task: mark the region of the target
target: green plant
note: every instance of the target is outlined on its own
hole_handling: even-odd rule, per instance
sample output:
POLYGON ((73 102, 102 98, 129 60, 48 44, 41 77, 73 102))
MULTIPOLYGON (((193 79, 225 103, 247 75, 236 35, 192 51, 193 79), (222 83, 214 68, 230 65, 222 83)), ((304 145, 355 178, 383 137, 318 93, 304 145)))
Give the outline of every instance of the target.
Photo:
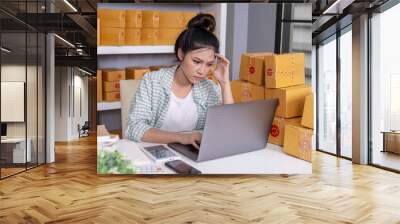
POLYGON ((123 154, 115 150, 115 151, 100 150, 97 161, 97 169, 98 173, 103 174, 132 174, 136 173, 136 170, 132 167, 131 162, 131 161, 125 159, 123 154))

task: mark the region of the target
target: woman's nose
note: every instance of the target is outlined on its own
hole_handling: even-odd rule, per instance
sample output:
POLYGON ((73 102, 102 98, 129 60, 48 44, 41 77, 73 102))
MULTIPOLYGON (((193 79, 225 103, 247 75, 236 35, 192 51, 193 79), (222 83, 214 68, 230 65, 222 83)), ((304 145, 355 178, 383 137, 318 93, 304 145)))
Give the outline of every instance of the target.
POLYGON ((198 73, 204 76, 205 75, 208 73, 207 68, 204 64, 201 64, 198 70, 198 73))

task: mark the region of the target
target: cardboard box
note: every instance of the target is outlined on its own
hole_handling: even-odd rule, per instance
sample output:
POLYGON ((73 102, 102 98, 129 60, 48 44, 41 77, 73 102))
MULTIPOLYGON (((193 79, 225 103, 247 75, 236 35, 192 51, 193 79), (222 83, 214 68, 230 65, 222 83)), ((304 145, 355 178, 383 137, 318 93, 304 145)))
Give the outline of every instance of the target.
POLYGON ((115 69, 107 69, 102 71, 102 75, 103 81, 114 81, 125 80, 125 70, 115 69))
POLYGON ((125 27, 128 28, 142 28, 142 11, 140 10, 126 10, 126 18, 125 27))
POLYGON ((97 12, 97 17, 99 17, 101 21, 101 27, 116 28, 124 28, 125 26, 125 10, 107 9, 98 9, 97 12))
POLYGON ((311 162, 312 158, 312 130, 310 129, 300 127, 292 125, 286 125, 285 128, 283 152, 292 156, 311 162))
POLYGON ((160 13, 159 11, 151 10, 146 10, 142 11, 142 28, 159 28, 159 20, 160 22, 159 13, 160 13))
POLYGON ((156 44, 159 45, 175 45, 175 43, 178 37, 182 31, 182 29, 169 29, 161 28, 158 30, 159 34, 158 39, 156 44))
POLYGON ((141 45, 154 45, 158 44, 159 32, 159 30, 158 29, 144 28, 141 31, 141 45))
POLYGON ((144 74, 151 71, 150 70, 149 68, 141 68, 133 67, 131 68, 127 68, 126 71, 126 79, 143 79, 144 74))
POLYGON ((126 28, 125 31, 125 45, 140 45, 141 43, 141 30, 137 28, 126 28))
POLYGON ((184 20, 184 24, 186 28, 190 20, 198 14, 198 12, 192 11, 190 12, 183 12, 184 20))
POLYGON ((274 118, 270 132, 268 138, 268 142, 272 144, 283 146, 284 140, 285 126, 288 125, 300 126, 301 121, 302 117, 299 117, 288 119, 283 118, 279 117, 274 117, 274 118))
POLYGON ((314 95, 312 94, 310 94, 306 96, 304 105, 302 118, 301 123, 302 126, 312 129, 314 129, 314 95))
POLYGON ((183 29, 184 28, 186 24, 185 23, 184 14, 183 12, 173 11, 160 11, 159 14, 159 28, 179 29, 183 29))
POLYGON ((265 99, 269 99, 278 98, 279 104, 275 113, 275 116, 286 118, 291 118, 295 117, 302 116, 303 112, 304 104, 306 96, 312 93, 312 90, 310 86, 303 85, 294 86, 290 87, 274 89, 265 89, 265 99))
POLYGON ((255 85, 251 83, 239 80, 234 80, 232 81, 231 82, 231 87, 233 96, 235 103, 241 102, 245 102, 259 100, 263 100, 264 98, 264 87, 262 86, 255 85))
POLYGON ((103 95, 102 82, 102 72, 101 70, 97 70, 97 76, 96 74, 97 84, 97 102, 101 102, 103 100, 103 96, 102 93, 103 95))
POLYGON ((273 53, 267 52, 263 52, 259 53, 246 53, 241 55, 240 68, 240 80, 247 81, 257 85, 265 85, 264 64, 264 58, 266 55, 270 55, 273 53))
POLYGON ((123 28, 118 28, 102 27, 100 31, 100 45, 113 46, 120 46, 125 44, 125 29, 123 28))
POLYGON ((304 53, 288 53, 290 54, 273 55, 269 55, 264 57, 265 63, 265 83, 267 88, 278 88, 287 87, 291 86, 304 84, 305 77, 304 58, 304 53))
POLYGON ((157 71, 161 69, 162 68, 170 67, 171 66, 163 65, 159 65, 157 66, 150 66, 150 71, 157 71))
POLYGON ((103 90, 105 93, 108 92, 115 92, 120 91, 120 81, 107 81, 103 82, 103 90))
POLYGON ((105 92, 104 95, 104 100, 107 101, 119 101, 120 99, 120 92, 105 92))
POLYGON ((384 134, 384 150, 388 152, 392 152, 395 153, 400 154, 400 133, 398 132, 393 132, 391 133, 387 132, 385 133, 384 134))

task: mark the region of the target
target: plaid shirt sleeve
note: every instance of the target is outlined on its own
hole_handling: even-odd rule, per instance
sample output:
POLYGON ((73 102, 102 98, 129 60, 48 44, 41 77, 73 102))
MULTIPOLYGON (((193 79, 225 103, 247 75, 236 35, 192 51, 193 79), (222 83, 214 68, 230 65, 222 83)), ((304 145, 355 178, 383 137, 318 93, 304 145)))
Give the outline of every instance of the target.
POLYGON ((152 87, 151 80, 145 78, 139 82, 139 86, 132 100, 129 111, 128 116, 128 122, 127 126, 126 135, 128 139, 136 142, 140 142, 145 132, 151 128, 152 128, 151 123, 152 110, 151 109, 151 102, 152 98, 151 91, 152 87))
POLYGON ((210 92, 208 96, 207 103, 208 107, 216 105, 218 105, 222 104, 222 97, 221 88, 219 84, 212 83, 212 87, 213 91, 210 92))

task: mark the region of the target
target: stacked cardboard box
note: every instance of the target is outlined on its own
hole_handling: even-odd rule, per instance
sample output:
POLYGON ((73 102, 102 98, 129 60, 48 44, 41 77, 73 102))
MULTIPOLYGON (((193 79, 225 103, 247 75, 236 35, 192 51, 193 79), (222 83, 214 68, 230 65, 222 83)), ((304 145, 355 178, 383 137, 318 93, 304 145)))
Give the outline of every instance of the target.
POLYGON ((268 55, 273 55, 269 52, 261 52, 259 53, 245 53, 241 55, 239 80, 235 80, 231 82, 232 91, 235 102, 245 102, 264 99, 264 87, 265 83, 264 70, 264 57, 268 55))
POLYGON ((264 56, 265 69, 264 67, 265 83, 265 99, 271 99, 276 98, 280 101, 276 110, 273 124, 268 139, 269 143, 283 146, 283 151, 288 154, 311 162, 311 146, 313 122, 313 102, 312 104, 313 95, 311 87, 304 84, 305 80, 304 67, 304 54, 300 53, 288 53, 290 54, 270 55, 264 56))
POLYGON ((102 70, 102 77, 103 81, 102 85, 103 91, 103 100, 106 101, 116 101, 120 100, 120 80, 125 80, 126 76, 125 70, 121 69, 105 69, 107 70, 102 70))
POLYGON ((126 68, 126 79, 143 79, 143 77, 146 73, 150 72, 150 68, 136 67, 129 67, 131 68, 126 68))
POLYGON ((100 32, 100 45, 173 45, 179 35, 185 28, 189 20, 198 13, 190 11, 169 11, 147 10, 125 10, 103 9, 98 9, 98 15, 99 21, 98 21, 100 32))

